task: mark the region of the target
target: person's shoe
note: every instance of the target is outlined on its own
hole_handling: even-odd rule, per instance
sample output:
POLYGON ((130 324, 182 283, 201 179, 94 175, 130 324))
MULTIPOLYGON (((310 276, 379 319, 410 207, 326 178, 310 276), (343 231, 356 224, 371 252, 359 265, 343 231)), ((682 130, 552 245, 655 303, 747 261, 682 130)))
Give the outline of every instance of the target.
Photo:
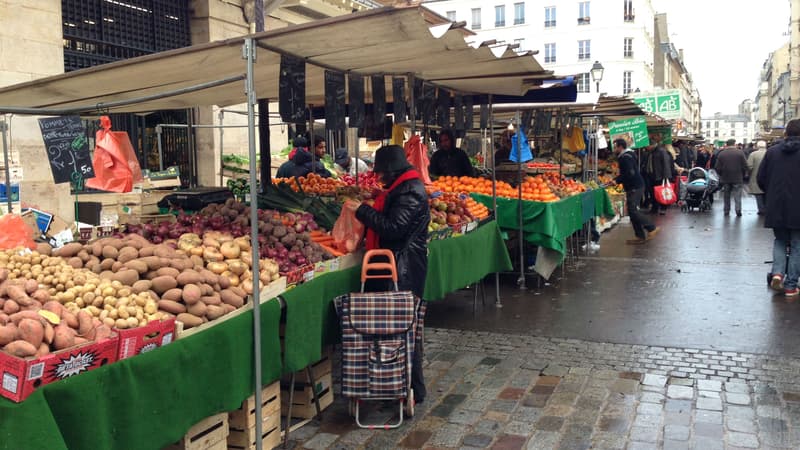
POLYGON ((654 229, 649 231, 647 234, 646 240, 651 240, 656 235, 660 232, 660 227, 655 227, 654 229))
POLYGON ((736 214, 737 217, 742 217, 742 213, 741 211, 737 211, 736 214))
POLYGON ((645 238, 637 238, 639 237, 631 239, 626 240, 626 244, 631 245, 640 245, 646 243, 647 239, 645 238))
POLYGON ((788 298, 797 297, 800 293, 800 288, 799 290, 797 286, 793 288, 788 288, 784 290, 784 293, 785 297, 790 297, 788 298))
POLYGON ((730 215, 730 212, 729 211, 725 211, 724 213, 724 217, 725 215, 726 217, 730 215))
POLYGON ((589 250, 594 252, 595 251, 599 251, 600 247, 599 243, 594 242, 590 242, 589 245, 589 250))
POLYGON ((774 274, 771 279, 770 283, 770 287, 774 290, 778 291, 783 289, 784 288, 783 283, 783 275, 779 274, 774 274))

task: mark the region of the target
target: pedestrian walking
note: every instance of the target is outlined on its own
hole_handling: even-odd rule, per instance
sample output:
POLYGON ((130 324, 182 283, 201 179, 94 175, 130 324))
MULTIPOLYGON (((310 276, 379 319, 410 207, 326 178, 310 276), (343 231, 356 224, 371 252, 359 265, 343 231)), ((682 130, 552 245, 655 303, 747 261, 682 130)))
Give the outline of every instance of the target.
POLYGON ((709 150, 704 146, 702 146, 698 149, 695 163, 697 167, 700 167, 704 169, 709 169, 708 165, 710 157, 709 150))
POLYGON ((655 236, 660 230, 638 209, 644 192, 645 184, 641 174, 636 154, 633 150, 627 148, 627 142, 623 139, 615 139, 614 144, 614 151, 618 154, 619 175, 615 181, 624 187, 626 194, 626 204, 631 223, 636 237, 625 242, 629 244, 635 245, 644 243, 655 236))
MULTIPOLYGON (((660 186, 667 180, 672 179, 673 165, 673 161, 670 154, 661 142, 661 136, 655 133, 650 136, 652 149, 650 153, 647 168, 647 172, 650 183, 650 195, 652 195, 653 188, 660 186)), ((659 203, 653 197, 650 213, 655 214, 665 215, 667 206, 659 203)))
POLYGON ((718 173, 723 194, 724 204, 723 210, 725 216, 730 216, 731 197, 733 197, 737 217, 742 217, 741 203, 742 191, 744 180, 748 175, 747 160, 742 150, 735 145, 736 143, 734 139, 730 139, 726 142, 726 146, 718 153, 714 168, 718 173))
POLYGON ((766 209, 765 204, 764 193, 759 187, 757 181, 757 175, 764 156, 767 150, 766 141, 758 141, 755 150, 751 152, 747 158, 747 166, 749 173, 748 192, 755 197, 757 205, 757 215, 764 215, 766 209))
POLYGON ((766 206, 765 227, 772 228, 775 236, 773 247, 773 261, 770 286, 777 290, 783 289, 786 297, 796 297, 798 293, 798 277, 800 277, 800 211, 797 207, 800 201, 800 138, 800 119, 792 119, 787 124, 785 129, 786 139, 768 149, 763 158, 757 176, 757 184, 765 193, 766 206), (789 248, 788 263, 786 256, 787 244, 789 248))

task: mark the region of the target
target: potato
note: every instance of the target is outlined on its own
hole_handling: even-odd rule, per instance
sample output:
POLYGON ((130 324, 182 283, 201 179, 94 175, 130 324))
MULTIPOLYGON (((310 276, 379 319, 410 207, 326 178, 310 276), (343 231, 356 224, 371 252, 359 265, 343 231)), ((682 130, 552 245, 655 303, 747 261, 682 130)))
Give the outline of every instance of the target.
POLYGON ((2 310, 5 314, 10 315, 16 313, 20 311, 20 307, 18 303, 13 300, 9 299, 4 302, 2 310))
POLYGON ((0 346, 4 346, 16 339, 17 332, 17 328, 13 323, 0 327, 0 346))
POLYGON ((186 307, 182 304, 175 301, 169 300, 159 300, 157 304, 158 304, 158 308, 164 311, 168 312, 172 314, 178 314, 186 312, 186 307))
POLYGON ((125 268, 136 270, 140 275, 145 273, 149 270, 148 265, 140 260, 133 260, 127 261, 124 265, 125 268))
POLYGON ((11 299, 17 301, 24 298, 28 296, 23 288, 19 286, 15 285, 9 285, 6 290, 6 295, 11 299))
POLYGON ((165 292, 170 289, 176 288, 178 284, 175 277, 167 276, 158 276, 152 280, 153 289, 156 293, 161 294, 165 292))
POLYGON ((110 258, 106 258, 101 261, 100 266, 103 271, 110 270, 113 266, 113 265, 116 261, 110 258))
POLYGON ((139 253, 137 249, 132 247, 123 247, 119 252, 117 257, 117 261, 124 263, 135 259, 139 257, 139 253))
POLYGON ((76 334, 75 330, 63 324, 56 326, 54 335, 53 346, 56 350, 60 350, 71 347, 75 345, 76 334))
POLYGON ((45 319, 40 315, 37 312, 28 310, 25 310, 9 315, 9 319, 15 324, 18 325, 21 320, 26 319, 31 319, 41 321, 45 321, 45 319))
POLYGON ((50 348, 48 344, 43 342, 39 347, 35 355, 38 358, 48 355, 50 352, 50 348))
POLYGON ((119 254, 119 250, 113 246, 109 245, 104 245, 102 251, 102 255, 104 258, 116 260, 119 254))
POLYGON ((77 330, 79 326, 79 322, 76 315, 72 312, 71 312, 66 309, 64 309, 61 314, 62 324, 66 324, 69 327, 77 330))
POLYGON ((36 246, 36 250, 39 254, 43 255, 48 256, 52 253, 52 247, 47 243, 38 243, 36 246))
POLYGON ((75 242, 69 243, 58 249, 53 253, 56 255, 65 258, 69 258, 73 257, 79 253, 83 248, 83 244, 75 242))
POLYGON ((30 343, 24 340, 17 340, 10 343, 3 347, 3 350, 11 355, 23 358, 34 356, 38 350, 38 347, 34 346, 30 343))
POLYGON ((180 274, 181 273, 179 270, 172 267, 163 267, 157 270, 157 275, 160 276, 168 276, 173 278, 177 278, 180 274))
POLYGON ((193 284, 198 285, 205 281, 203 275, 193 270, 185 270, 177 276, 177 281, 179 285, 184 286, 189 284, 193 284))
POLYGON ((124 267, 124 264, 122 262, 116 261, 112 264, 111 271, 116 273, 117 272, 124 267))
POLYGON ((155 247, 151 245, 146 245, 139 249, 139 256, 140 258, 145 257, 150 257, 154 255, 155 247))
POLYGON ((200 287, 194 284, 188 284, 183 288, 182 297, 183 301, 188 305, 192 305, 200 302, 200 298, 202 294, 200 287))
POLYGON ((10 320, 9 315, 4 313, 1 310, 0 313, 0 325, 6 325, 10 320))
POLYGON ((185 328, 190 328, 198 326, 204 323, 203 318, 187 313, 179 313, 177 316, 177 320, 183 323, 185 328))
POLYGON ((214 320, 222 316, 228 312, 222 306, 214 305, 208 305, 205 316, 210 320, 214 320))
POLYGON ((112 276, 112 280, 119 281, 122 285, 127 286, 131 286, 139 280, 139 272, 135 270, 131 269, 122 269, 112 276))
POLYGON ((222 302, 220 295, 216 292, 215 291, 212 295, 206 296, 202 296, 200 300, 207 305, 220 305, 222 302))
POLYGON ((17 337, 28 342, 38 349, 44 339, 44 329, 43 325, 40 321, 27 318, 20 320, 18 326, 17 337))
POLYGON ((77 317, 79 325, 77 330, 79 335, 84 336, 88 333, 93 329, 92 317, 86 310, 81 310, 77 312, 77 317))
POLYGON ((28 279, 30 280, 25 280, 24 287, 26 294, 30 295, 32 294, 39 289, 39 285, 37 281, 28 279))
POLYGON ((183 290, 179 288, 173 288, 163 293, 161 296, 162 299, 175 301, 177 302, 181 301, 183 294, 183 290))
POLYGON ((63 313, 65 309, 62 304, 57 301, 49 301, 43 304, 42 309, 49 311, 55 314, 58 318, 63 318, 63 313))
POLYGON ((132 284, 132 290, 133 292, 138 294, 139 293, 145 292, 151 289, 153 283, 149 280, 140 280, 132 284))
POLYGON ((49 294, 46 290, 42 289, 37 289, 31 296, 32 298, 44 304, 48 302, 52 299, 51 298, 49 294))
POLYGON ((221 299, 224 303, 238 308, 243 306, 244 302, 243 296, 239 296, 233 291, 229 289, 226 289, 220 292, 221 299))
POLYGON ((219 286, 223 289, 227 289, 231 287, 230 278, 222 276, 218 276, 218 282, 219 286))
POLYGON ((239 287, 235 286, 232 286, 228 288, 235 293, 237 295, 244 298, 247 295, 245 291, 239 287))
POLYGON ((54 339, 54 327, 49 322, 45 324, 44 329, 44 334, 43 343, 47 344, 48 345, 52 343, 54 339))
POLYGON ((232 305, 224 303, 219 306, 223 307, 226 311, 226 313, 229 313, 235 311, 237 308, 232 305))
POLYGON ((187 312, 198 317, 202 317, 206 316, 207 311, 207 307, 205 303, 199 301, 187 307, 187 312))

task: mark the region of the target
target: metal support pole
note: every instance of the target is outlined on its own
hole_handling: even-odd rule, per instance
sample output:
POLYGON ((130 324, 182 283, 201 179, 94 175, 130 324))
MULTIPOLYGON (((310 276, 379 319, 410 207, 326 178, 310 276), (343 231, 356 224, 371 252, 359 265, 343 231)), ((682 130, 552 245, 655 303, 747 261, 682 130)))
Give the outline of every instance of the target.
POLYGON ((524 250, 523 210, 523 201, 522 197, 523 181, 522 154, 522 139, 528 139, 521 133, 522 129, 520 122, 520 113, 517 109, 515 117, 518 152, 518 206, 519 244, 520 248, 519 252, 520 260, 520 276, 518 283, 521 290, 527 289, 526 284, 524 250))
POLYGON ((218 114, 219 120, 219 134, 220 156, 220 187, 224 187, 224 174, 223 176, 224 168, 223 170, 224 162, 224 144, 224 128, 223 124, 224 116, 224 111, 220 110, 218 114))
POLYGON ((157 145, 159 161, 159 170, 162 171, 164 170, 163 158, 162 139, 162 127, 159 125, 157 125, 156 128, 157 145))
POLYGON ((313 105, 309 104, 308 108, 309 112, 309 152, 311 155, 311 173, 314 173, 314 166, 316 157, 315 152, 316 142, 315 144, 314 126, 314 122, 313 105))
MULTIPOLYGON (((296 372, 292 372, 290 381, 289 390, 289 394, 288 409, 286 419, 286 425, 284 435, 284 442, 283 447, 284 449, 288 448, 289 437, 291 430, 292 408, 293 404, 295 383, 296 379, 296 372)), ((257 422, 261 422, 261 420, 257 420, 257 422)))
POLYGON ((8 209, 7 212, 9 214, 13 212, 12 192, 10 172, 10 163, 9 159, 7 137, 8 125, 6 121, 2 121, 0 124, 0 132, 2 132, 2 139, 4 162, 5 176, 6 192, 8 209))
MULTIPOLYGON (((492 207, 495 221, 498 221, 497 208, 496 174, 496 163, 493 152, 492 154, 492 198, 493 202, 492 207)), ((489 117, 488 123, 490 142, 490 151, 494 151, 494 137, 493 126, 494 122, 493 115, 493 97, 490 93, 488 97, 489 117)), ((495 272, 495 283, 496 297, 495 308, 503 308, 500 295, 500 276, 499 272, 495 272)))
MULTIPOLYGON (((257 102, 254 83, 254 68, 256 56, 256 47, 253 38, 247 38, 243 47, 244 55, 247 61, 246 93, 247 97, 248 123, 248 141, 250 164, 250 189, 251 205, 250 210, 252 253, 252 265, 253 273, 260 274, 260 265, 258 241, 258 211, 256 199, 258 194, 257 183, 255 106, 257 102)), ((262 411, 262 397, 261 384, 262 380, 261 329, 260 292, 260 281, 257 276, 253 278, 253 293, 250 300, 253 305, 253 321, 254 355, 255 413, 256 419, 255 430, 257 450, 263 450, 262 411)))
POLYGON ((260 170, 261 192, 266 192, 267 186, 271 184, 271 149, 270 142, 271 138, 269 124, 269 103, 267 99, 258 99, 258 108, 259 112, 258 119, 259 148, 260 162, 259 172, 260 170))

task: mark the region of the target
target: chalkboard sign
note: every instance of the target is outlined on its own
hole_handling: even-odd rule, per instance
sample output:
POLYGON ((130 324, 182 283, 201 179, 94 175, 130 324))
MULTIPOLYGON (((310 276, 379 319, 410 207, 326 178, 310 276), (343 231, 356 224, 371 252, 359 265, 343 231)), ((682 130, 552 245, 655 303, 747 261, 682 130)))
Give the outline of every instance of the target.
POLYGON ((436 89, 434 85, 425 83, 422 90, 422 119, 424 124, 430 124, 434 118, 435 110, 435 105, 436 89))
POLYGON ((480 129, 484 129, 488 128, 489 118, 489 109, 488 105, 484 104, 480 104, 480 129))
POLYGON ((364 126, 365 112, 365 102, 364 81, 363 76, 354 74, 348 74, 349 106, 349 127, 354 128, 361 128, 364 126))
POLYGON ((405 96, 405 79, 401 77, 394 77, 392 81, 393 103, 393 110, 395 123, 402 123, 406 122, 407 112, 407 106, 405 96))
POLYGON ((460 95, 454 95, 454 129, 458 131, 462 131, 466 129, 464 120, 463 97, 460 95))
POLYGON ((95 177, 85 129, 79 116, 61 116, 63 117, 43 118, 38 120, 54 179, 56 184, 93 178, 95 177))
POLYGON ((440 88, 436 99, 436 124, 442 127, 450 127, 450 92, 440 88))
POLYGON ((468 95, 464 97, 464 108, 465 114, 464 119, 466 130, 472 130, 474 127, 474 113, 473 109, 474 105, 474 100, 472 95, 468 95))
POLYGON ((424 106, 423 103, 424 97, 423 84, 423 80, 419 78, 414 78, 414 83, 413 90, 414 88, 415 111, 416 119, 421 120, 424 106))
POLYGON ((336 131, 345 131, 345 93, 345 77, 344 73, 325 70, 325 115, 326 129, 336 131))
POLYGON ((380 75, 371 77, 374 122, 377 124, 382 124, 386 113, 386 100, 385 81, 384 76, 380 75))
POLYGON ((279 111, 282 121, 290 123, 303 123, 306 119, 305 88, 306 67, 304 59, 283 55, 281 57, 279 84, 279 111))

